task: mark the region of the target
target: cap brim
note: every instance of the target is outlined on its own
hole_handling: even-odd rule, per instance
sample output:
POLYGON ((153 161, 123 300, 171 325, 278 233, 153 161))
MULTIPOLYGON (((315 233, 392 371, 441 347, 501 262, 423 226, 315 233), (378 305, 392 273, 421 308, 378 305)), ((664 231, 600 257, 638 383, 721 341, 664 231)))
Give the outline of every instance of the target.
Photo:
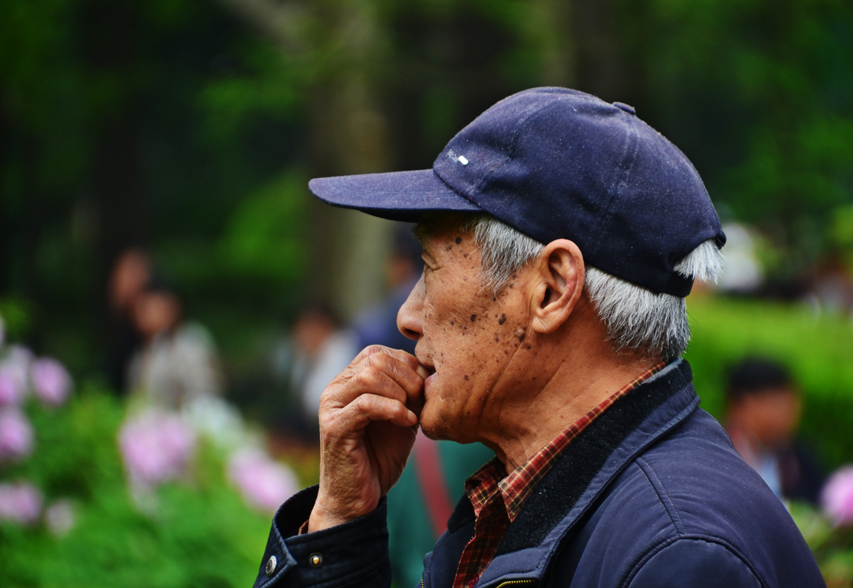
POLYGON ((423 170, 317 178, 309 180, 309 188, 316 197, 335 206, 357 209, 372 215, 392 220, 415 222, 426 212, 443 211, 482 212, 480 208, 458 194, 450 188, 438 177, 432 169, 423 170))

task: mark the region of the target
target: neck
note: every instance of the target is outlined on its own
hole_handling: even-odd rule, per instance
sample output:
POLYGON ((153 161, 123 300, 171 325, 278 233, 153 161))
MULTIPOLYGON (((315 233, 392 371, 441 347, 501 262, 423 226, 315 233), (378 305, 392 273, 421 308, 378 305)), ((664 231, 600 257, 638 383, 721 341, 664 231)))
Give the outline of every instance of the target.
POLYGON ((533 358, 522 377, 516 379, 517 385, 510 397, 511 401, 499 407, 494 436, 483 442, 494 450, 509 472, 522 465, 551 441, 615 393, 658 363, 658 359, 645 356, 617 354, 612 351, 606 341, 606 331, 589 306, 585 311, 580 313, 560 332, 543 335, 532 333, 529 341, 533 358))

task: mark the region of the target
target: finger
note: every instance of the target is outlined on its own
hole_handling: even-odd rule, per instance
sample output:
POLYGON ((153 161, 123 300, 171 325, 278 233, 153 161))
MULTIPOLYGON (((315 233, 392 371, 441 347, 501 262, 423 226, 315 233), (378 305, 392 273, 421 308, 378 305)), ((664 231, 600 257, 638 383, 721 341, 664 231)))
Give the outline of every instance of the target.
POLYGON ((424 378, 419 370, 421 367, 414 356, 402 351, 388 349, 389 353, 382 353, 371 355, 365 360, 367 365, 375 367, 393 379, 406 393, 409 397, 419 394, 423 387, 424 378))
POLYGON ((421 365, 415 356, 405 351, 378 345, 372 345, 364 349, 360 357, 363 358, 376 354, 383 354, 391 357, 399 361, 416 372, 422 381, 429 375, 428 370, 421 365))
POLYGON ((383 353, 391 356, 409 365, 412 369, 416 369, 419 364, 417 359, 414 355, 402 350, 374 344, 363 349, 357 356, 355 361, 377 353, 383 353))
POLYGON ((364 429, 371 421, 387 421, 403 427, 414 426, 417 422, 417 416, 402 403, 396 400, 383 396, 371 394, 363 394, 334 416, 336 420, 340 419, 342 425, 346 428, 354 431, 364 429))
POLYGON ((406 356, 414 358, 403 352, 402 356, 381 351, 370 354, 361 355, 341 374, 330 384, 325 396, 337 406, 347 405, 360 395, 366 393, 374 393, 392 398, 404 403, 420 395, 423 385, 423 380, 416 368, 412 367, 411 362, 406 360, 406 356))

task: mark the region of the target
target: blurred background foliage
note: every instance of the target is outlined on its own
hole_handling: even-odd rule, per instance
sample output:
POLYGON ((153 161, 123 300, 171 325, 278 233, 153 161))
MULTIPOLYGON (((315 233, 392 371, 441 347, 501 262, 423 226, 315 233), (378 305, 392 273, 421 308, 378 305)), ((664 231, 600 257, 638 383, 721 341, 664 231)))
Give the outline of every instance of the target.
POLYGON ((224 360, 232 400, 256 396, 271 343, 306 303, 324 299, 346 318, 383 293, 382 268, 390 240, 389 223, 316 204, 307 193, 306 180, 313 176, 427 168, 451 135, 498 99, 533 85, 566 85, 636 106, 639 115, 681 147, 700 171, 724 221, 749 226, 759 238, 764 285, 747 299, 699 298, 689 306, 696 336, 689 354, 706 407, 721 414, 722 366, 747 352, 764 351, 789 363, 809 396, 804 425, 834 467, 853 458, 849 421, 852 387, 850 307, 831 309, 807 303, 816 281, 828 266, 850 278, 853 254, 853 9, 847 0, 599 0, 411 0, 146 0, 4 0, 0 5, 0 311, 8 337, 66 362, 79 380, 101 381, 110 323, 105 284, 116 256, 129 246, 144 246, 188 302, 190 315, 211 329, 224 360))
POLYGON ((306 299, 328 298, 346 317, 381 292, 381 260, 389 234, 384 223, 318 207, 308 197, 304 181, 310 176, 426 167, 453 133, 498 98, 532 85, 563 84, 635 105, 641 115, 681 147, 700 169, 723 217, 759 226, 776 252, 768 272, 775 284, 800 284, 826 253, 837 250, 848 262, 853 251, 853 71, 853 11, 844 0, 769 3, 757 0, 730 2, 662 0, 587 2, 576 0, 357 1, 197 0, 187 2, 110 0, 8 0, 0 12, 0 293, 29 311, 28 343, 65 358, 78 373, 97 374, 107 318, 104 287, 111 262, 124 247, 138 244, 151 248, 159 265, 192 304, 192 314, 209 325, 238 375, 271 327, 285 322, 306 299))

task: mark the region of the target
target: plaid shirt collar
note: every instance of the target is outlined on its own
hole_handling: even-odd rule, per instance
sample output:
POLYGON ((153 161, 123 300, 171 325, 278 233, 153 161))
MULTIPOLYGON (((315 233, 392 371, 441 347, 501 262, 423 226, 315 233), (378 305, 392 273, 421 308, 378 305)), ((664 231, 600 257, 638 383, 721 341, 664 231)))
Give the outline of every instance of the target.
POLYGON ((509 521, 514 521, 535 486, 551 468, 560 454, 586 427, 615 402, 660 371, 667 363, 662 361, 616 392, 564 431, 526 462, 508 475, 504 466, 497 458, 492 459, 470 477, 465 484, 466 493, 474 508, 475 516, 479 518, 480 512, 495 492, 500 491, 509 521))

